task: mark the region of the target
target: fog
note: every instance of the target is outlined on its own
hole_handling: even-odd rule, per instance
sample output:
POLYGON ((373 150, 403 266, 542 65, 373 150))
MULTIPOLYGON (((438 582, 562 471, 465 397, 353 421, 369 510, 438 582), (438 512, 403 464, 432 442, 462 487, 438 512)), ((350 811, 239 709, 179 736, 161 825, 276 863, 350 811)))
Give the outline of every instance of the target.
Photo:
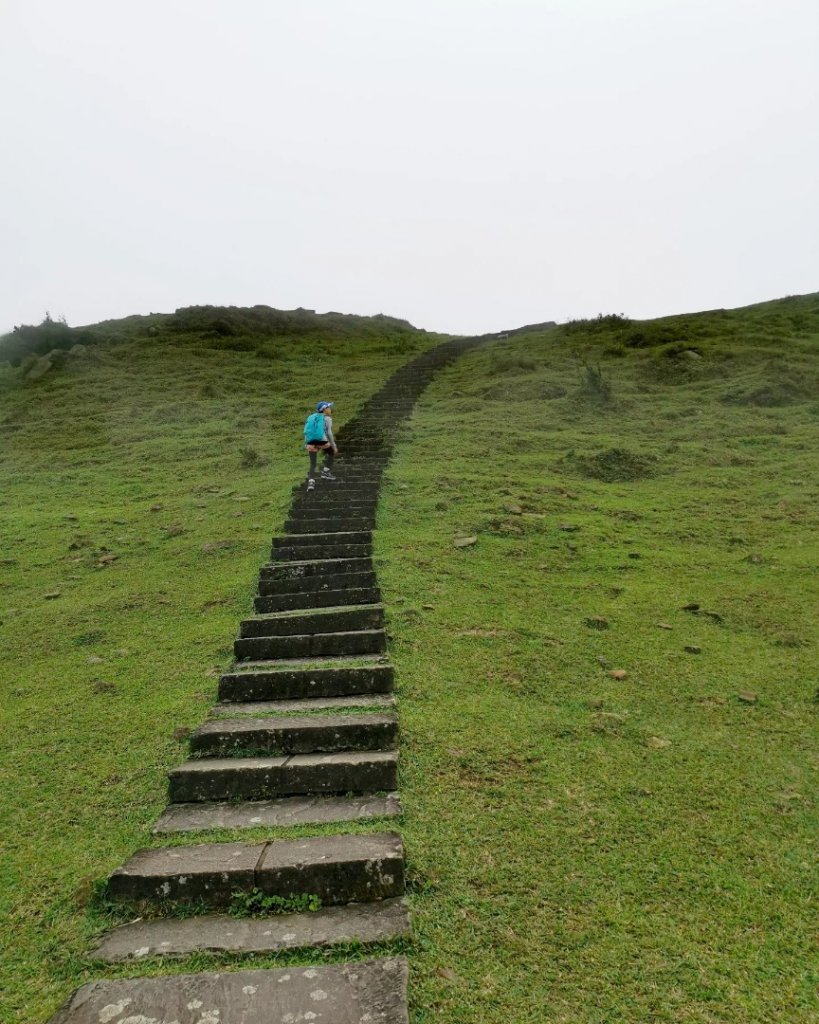
POLYGON ((71 0, 2 0, 0 7, 0 232, 0 330, 62 314, 72 325, 201 303, 295 307, 397 315, 428 329, 465 333, 493 331, 530 322, 616 311, 639 317, 748 303, 819 288, 819 5, 815 0, 412 0, 71 0))

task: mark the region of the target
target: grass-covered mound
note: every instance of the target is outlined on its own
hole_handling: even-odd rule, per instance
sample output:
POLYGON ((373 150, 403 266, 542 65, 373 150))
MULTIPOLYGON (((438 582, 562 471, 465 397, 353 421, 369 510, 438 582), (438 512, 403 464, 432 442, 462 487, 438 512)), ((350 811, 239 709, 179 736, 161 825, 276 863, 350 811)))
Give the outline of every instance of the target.
POLYGON ((819 515, 819 295, 738 310, 632 325, 615 318, 510 338, 463 358, 431 384, 413 420, 414 442, 401 448, 381 510, 377 546, 401 689, 403 788, 417 939, 413 956, 414 1024, 589 1024, 610 1021, 809 1024, 819 1015, 812 951, 815 889, 819 515))
POLYGON ((184 332, 170 319, 138 318, 93 329, 106 337, 35 381, 23 375, 23 366, 0 366, 0 672, 2 683, 0 774, 0 946, 0 1020, 32 1023, 46 1019, 76 984, 97 974, 84 959, 99 921, 87 913, 94 885, 150 839, 147 831, 165 804, 166 771, 185 757, 181 729, 199 724, 214 699, 216 671, 227 666, 239 619, 250 611, 255 579, 289 503, 290 488, 306 471, 300 427, 316 399, 334 398, 338 426, 398 367, 437 339, 392 321, 357 319, 356 332, 253 333, 204 338, 202 322, 184 332), (240 336, 248 350, 227 344, 240 336))

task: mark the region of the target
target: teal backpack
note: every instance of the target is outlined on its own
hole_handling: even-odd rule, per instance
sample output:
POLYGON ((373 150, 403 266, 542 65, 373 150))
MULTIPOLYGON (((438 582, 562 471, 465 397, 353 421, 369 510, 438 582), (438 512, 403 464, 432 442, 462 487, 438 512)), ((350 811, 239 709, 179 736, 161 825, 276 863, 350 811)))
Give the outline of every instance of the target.
POLYGON ((324 423, 324 414, 316 412, 308 416, 304 428, 304 436, 306 444, 326 443, 326 437, 324 423))

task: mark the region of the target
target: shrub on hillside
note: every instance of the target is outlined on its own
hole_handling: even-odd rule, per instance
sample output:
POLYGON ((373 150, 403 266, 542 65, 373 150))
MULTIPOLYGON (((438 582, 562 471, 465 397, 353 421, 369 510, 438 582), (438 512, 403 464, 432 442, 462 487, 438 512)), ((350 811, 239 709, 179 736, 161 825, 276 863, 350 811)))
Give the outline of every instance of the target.
POLYGON ((569 335, 607 333, 613 330, 619 330, 631 325, 632 321, 623 314, 601 314, 596 317, 588 319, 575 319, 567 321, 563 326, 564 332, 569 335))
POLYGON ((64 318, 54 319, 47 313, 40 325, 20 325, 15 327, 12 332, 0 337, 0 361, 8 361, 13 366, 19 366, 29 356, 43 356, 49 353, 69 350, 80 343, 86 343, 90 340, 88 332, 70 328, 64 318))
POLYGON ((585 476, 606 482, 630 482, 656 475, 658 459, 654 455, 637 453, 624 448, 615 447, 589 455, 580 455, 574 452, 569 452, 566 458, 585 476))

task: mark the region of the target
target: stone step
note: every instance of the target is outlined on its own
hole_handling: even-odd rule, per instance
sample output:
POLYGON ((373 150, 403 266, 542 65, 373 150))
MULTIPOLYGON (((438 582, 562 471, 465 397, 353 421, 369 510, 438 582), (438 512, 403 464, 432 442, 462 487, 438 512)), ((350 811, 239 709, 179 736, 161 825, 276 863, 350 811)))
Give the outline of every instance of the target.
MULTIPOLYGON (((385 942, 409 937, 411 932, 408 906, 401 898, 394 898, 374 903, 349 904, 336 907, 327 907, 315 912, 294 913, 256 918, 239 918, 223 915, 205 915, 183 919, 170 918, 135 922, 121 926, 105 936, 92 956, 99 961, 118 962, 161 956, 182 956, 197 953, 261 953, 303 948, 324 948, 340 944, 385 942)), ((229 1015, 224 1023, 237 1019, 229 1015)), ((314 1013, 308 1020, 320 1019, 314 1013)))
POLYGON ((318 754, 301 754, 278 757, 255 757, 201 758, 191 760, 169 772, 169 803, 214 802, 232 800, 267 800, 285 796, 388 792, 397 788, 397 753, 393 751, 354 752, 318 754))
POLYGON ((368 558, 372 555, 372 543, 327 543, 325 544, 314 544, 307 547, 303 545, 296 545, 277 547, 273 549, 271 556, 274 561, 302 561, 308 553, 313 560, 347 559, 368 558))
POLYGON ((381 751, 394 749, 398 732, 398 723, 395 714, 383 713, 366 715, 287 717, 206 721, 191 734, 189 743, 191 752, 200 757, 226 758, 252 750, 253 755, 279 756, 287 754, 301 754, 348 751, 381 751))
POLYGON ((259 595, 254 598, 254 610, 261 615, 279 611, 341 606, 378 604, 381 599, 380 590, 374 587, 368 588, 352 588, 341 590, 325 590, 263 596, 259 595))
POLYGON ((373 571, 359 573, 319 574, 313 576, 281 579, 260 579, 258 589, 260 597, 274 596, 278 595, 284 597, 300 594, 306 595, 324 592, 328 593, 348 590, 377 589, 377 578, 373 571))
POLYGON ((376 694, 345 697, 310 698, 298 700, 269 701, 240 703, 218 703, 211 708, 209 715, 214 718, 261 717, 290 714, 312 714, 320 712, 351 713, 394 707, 397 702, 393 694, 376 694))
POLYGON ((298 519, 290 518, 285 522, 284 529, 289 535, 297 535, 302 534, 309 535, 318 533, 323 534, 338 532, 366 531, 371 534, 375 524, 375 514, 367 514, 359 517, 331 518, 322 517, 298 519))
POLYGON ((294 521, 300 521, 319 518, 358 518, 364 516, 370 516, 374 517, 378 506, 378 501, 352 503, 328 499, 328 500, 307 503, 303 502, 295 502, 291 505, 290 518, 294 521))
POLYGON ((350 573, 373 572, 371 556, 361 557, 325 558, 321 557, 283 562, 278 562, 262 566, 260 572, 260 579, 264 580, 295 581, 317 576, 336 575, 350 573))
POLYGON ((266 667, 245 671, 225 673, 221 676, 218 691, 219 700, 228 703, 291 700, 309 698, 333 698, 391 693, 394 685, 394 670, 391 665, 378 664, 369 666, 314 668, 307 666, 302 668, 284 667, 277 669, 266 667))
POLYGON ((408 964, 404 959, 395 958, 328 966, 214 972, 92 982, 79 988, 48 1024, 230 1024, 281 1024, 285 1022, 312 1022, 316 1024, 408 1024, 407 993, 408 964))
POLYGON ((302 657, 326 658, 386 652, 386 634, 382 629, 329 633, 321 633, 291 636, 271 636, 240 638, 234 641, 234 656, 237 661, 250 660, 278 660, 302 657))
POLYGON ((170 834, 225 829, 235 830, 274 827, 290 827, 308 824, 325 824, 374 818, 399 816, 402 812, 398 794, 394 793, 333 796, 293 796, 263 801, 180 803, 168 805, 152 830, 154 834, 170 834))
POLYGON ((242 620, 240 624, 240 637, 278 637, 326 633, 345 633, 358 630, 371 630, 380 628, 384 623, 384 610, 381 604, 346 607, 325 607, 317 609, 301 609, 282 611, 256 616, 242 620))
POLYGON ((302 532, 274 538, 272 542, 273 549, 297 546, 311 547, 316 546, 325 546, 329 544, 372 544, 372 530, 355 530, 350 531, 321 532, 317 531, 309 533, 302 532))
POLYGON ((140 850, 110 876, 107 885, 108 897, 115 900, 158 902, 197 901, 208 907, 222 907, 230 905, 236 892, 249 892, 257 888, 263 895, 291 899, 307 894, 318 897, 322 905, 336 905, 354 902, 370 902, 403 895, 404 885, 404 853, 400 835, 386 832, 369 835, 346 835, 255 843, 207 844, 140 850))

